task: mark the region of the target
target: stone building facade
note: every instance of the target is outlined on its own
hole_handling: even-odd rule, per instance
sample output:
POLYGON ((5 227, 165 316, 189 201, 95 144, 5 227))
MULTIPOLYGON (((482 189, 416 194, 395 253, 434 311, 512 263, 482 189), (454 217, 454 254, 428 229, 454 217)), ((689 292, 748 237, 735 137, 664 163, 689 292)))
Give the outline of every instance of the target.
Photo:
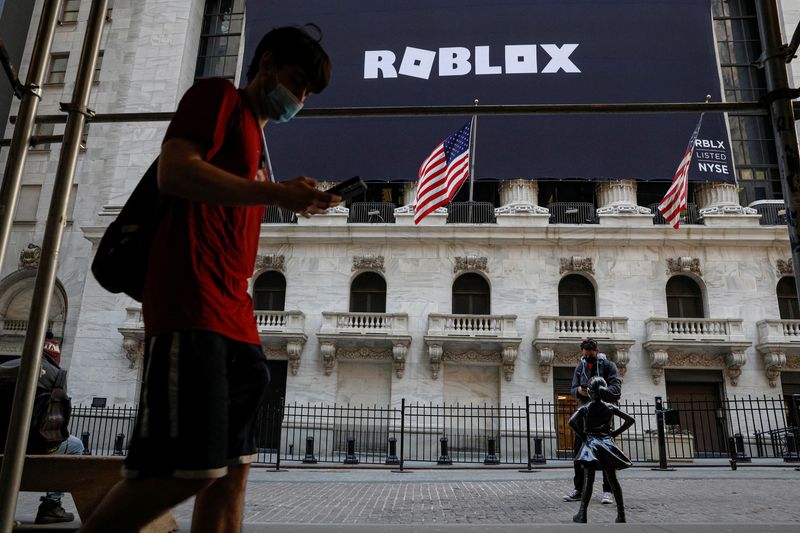
MULTIPOLYGON (((262 225, 260 253, 252 278, 257 322, 274 377, 273 396, 299 402, 395 405, 403 398, 421 402, 519 404, 527 397, 552 400, 565 392, 582 338, 592 336, 623 371, 626 399, 651 401, 655 395, 779 396, 800 392, 800 322, 796 301, 786 289, 794 273, 779 195, 750 202, 735 185, 694 185, 696 211, 679 232, 657 221, 632 180, 599 181, 591 186, 591 224, 550 212, 534 176, 496 183, 496 200, 480 223, 468 223, 457 213, 440 210, 415 227, 410 205, 415 190, 411 175, 392 205, 360 223, 354 220, 354 206, 331 209, 327 214, 284 224, 274 217, 262 225)), ((141 370, 143 331, 138 303, 103 291, 88 272, 94 246, 157 152, 166 124, 158 121, 125 124, 91 124, 77 169, 76 182, 58 270, 57 290, 50 315, 77 403, 103 397, 109 404, 137 403, 141 370)), ((241 14, 241 3, 194 0, 114 0, 103 35, 103 55, 90 106, 98 113, 169 112, 194 80, 209 6, 230 5, 241 14)), ((37 146, 29 153, 17 215, 0 282, 0 351, 5 357, 19 353, 26 328, 27 313, 60 145, 37 146)), ((70 98, 90 1, 72 2, 76 18, 59 26, 53 48, 55 70, 44 91, 40 114, 57 114, 59 102, 70 98)), ((784 0, 782 25, 789 37, 800 19, 800 6, 784 0)), ((21 75, 31 49, 42 1, 37 0, 21 75)), ((233 73, 240 71, 242 47, 230 45, 226 53, 238 61, 233 73)))

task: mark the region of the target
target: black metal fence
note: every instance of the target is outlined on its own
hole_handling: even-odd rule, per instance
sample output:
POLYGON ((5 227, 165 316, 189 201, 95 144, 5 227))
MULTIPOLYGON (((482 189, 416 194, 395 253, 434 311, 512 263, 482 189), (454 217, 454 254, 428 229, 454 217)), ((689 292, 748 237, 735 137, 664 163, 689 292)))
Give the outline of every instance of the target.
MULTIPOLYGON (((364 464, 434 463, 438 464, 481 463, 489 465, 527 465, 572 459, 573 434, 566 424, 573 411, 573 405, 546 400, 530 401, 527 397, 524 403, 509 406, 469 405, 402 404, 393 406, 367 406, 304 404, 264 404, 259 410, 257 422, 257 463, 278 464, 282 462, 364 464)), ((800 416, 780 398, 754 397, 747 398, 666 400, 661 411, 651 402, 622 402, 620 408, 635 418, 636 425, 618 438, 619 445, 635 463, 658 463, 661 446, 669 463, 709 459, 736 459, 743 462, 757 457, 789 462, 800 461, 800 416), (657 420, 662 415, 664 420, 664 440, 660 445, 657 420)), ((71 419, 71 433, 84 438, 94 455, 122 455, 126 452, 136 413, 135 407, 94 408, 76 405, 71 419)))
POLYGON ((597 218, 594 204, 590 202, 554 202, 547 205, 550 215, 549 224, 595 224, 599 223, 599 219, 597 218))
POLYGON ((750 206, 757 211, 757 213, 761 215, 760 224, 763 225, 787 225, 787 218, 786 213, 787 209, 785 203, 781 201, 765 201, 764 203, 756 202, 750 206))
POLYGON ((386 202, 353 202, 350 207, 347 223, 395 223, 394 211, 397 207, 395 204, 386 202))
POLYGON ((489 202, 452 202, 447 205, 447 218, 446 223, 451 224, 475 224, 496 223, 496 217, 493 204, 489 202))
MULTIPOLYGON (((684 225, 699 225, 703 224, 697 205, 693 203, 689 203, 684 211, 681 212, 680 217, 680 223, 684 225)), ((666 220, 658 209, 658 203, 655 203, 648 206, 651 210, 653 214, 653 224, 658 225, 668 224, 666 220)))
POLYGON ((271 224, 275 223, 282 224, 288 223, 297 224, 297 215, 293 212, 277 206, 267 206, 265 210, 264 217, 261 223, 267 224, 271 224))

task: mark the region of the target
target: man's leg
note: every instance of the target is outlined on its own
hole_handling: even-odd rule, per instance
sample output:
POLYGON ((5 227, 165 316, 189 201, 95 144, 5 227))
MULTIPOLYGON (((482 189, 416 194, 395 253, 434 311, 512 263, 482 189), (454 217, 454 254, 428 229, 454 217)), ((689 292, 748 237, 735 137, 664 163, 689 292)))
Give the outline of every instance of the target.
POLYGON ((249 468, 249 464, 229 466, 227 475, 218 479, 197 494, 195 502, 192 523, 192 533, 235 533, 241 530, 245 492, 249 468))
MULTIPOLYGON (((35 523, 40 524, 48 524, 64 522, 70 522, 74 520, 74 514, 65 511, 61 503, 63 492, 58 491, 54 492, 49 492, 44 496, 40 498, 41 502, 36 515, 35 523)), ((78 455, 83 453, 84 449, 82 441, 76 437, 71 435, 52 453, 55 455, 78 455)))
POLYGON ((102 501, 100 505, 79 530, 80 533, 106 533, 112 531, 116 533, 134 533, 159 516, 179 503, 207 487, 216 480, 206 479, 152 478, 154 479, 126 479, 117 483, 102 501))

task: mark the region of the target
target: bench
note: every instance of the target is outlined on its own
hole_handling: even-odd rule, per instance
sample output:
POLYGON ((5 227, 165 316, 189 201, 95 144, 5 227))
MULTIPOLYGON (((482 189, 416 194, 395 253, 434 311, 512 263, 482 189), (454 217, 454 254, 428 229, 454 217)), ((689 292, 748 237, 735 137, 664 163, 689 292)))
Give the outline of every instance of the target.
MULTIPOLYGON (((71 493, 80 518, 84 521, 91 515, 102 499, 121 478, 120 474, 123 458, 76 455, 26 455, 20 490, 37 492, 60 491, 71 493)), ((141 533, 166 533, 179 530, 172 512, 167 512, 142 529, 141 533)))

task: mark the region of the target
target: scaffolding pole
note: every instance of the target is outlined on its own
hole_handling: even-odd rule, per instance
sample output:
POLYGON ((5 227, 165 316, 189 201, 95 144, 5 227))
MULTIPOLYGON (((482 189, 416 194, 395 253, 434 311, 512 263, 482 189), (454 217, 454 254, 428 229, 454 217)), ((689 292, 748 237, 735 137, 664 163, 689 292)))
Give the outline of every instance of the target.
POLYGON ((61 0, 45 0, 44 3, 30 62, 26 83, 22 90, 23 92, 13 135, 10 141, 10 149, 0 191, 0 273, 2 271, 22 179, 22 175, 28 152, 29 142, 32 135, 35 118, 41 98, 41 89, 45 76, 61 4, 61 0))
POLYGON ((0 478, 0 531, 4 532, 12 530, 24 462, 33 404, 38 378, 50 304, 55 282, 59 253, 83 128, 87 116, 93 113, 87 108, 89 100, 107 7, 108 0, 93 0, 91 6, 80 58, 77 77, 71 103, 62 105, 62 109, 68 113, 65 129, 42 246, 40 263, 36 276, 28 324, 14 397, 11 417, 0 478))
POLYGON ((768 103, 775 140, 783 196, 787 209, 787 222, 796 288, 800 300, 800 249, 797 244, 800 231, 800 157, 798 150, 798 141, 792 102, 790 98, 791 91, 787 69, 786 50, 783 44, 780 26, 780 14, 776 0, 757 0, 756 8, 760 37, 763 52, 760 61, 765 71, 768 92, 765 98, 768 103))

